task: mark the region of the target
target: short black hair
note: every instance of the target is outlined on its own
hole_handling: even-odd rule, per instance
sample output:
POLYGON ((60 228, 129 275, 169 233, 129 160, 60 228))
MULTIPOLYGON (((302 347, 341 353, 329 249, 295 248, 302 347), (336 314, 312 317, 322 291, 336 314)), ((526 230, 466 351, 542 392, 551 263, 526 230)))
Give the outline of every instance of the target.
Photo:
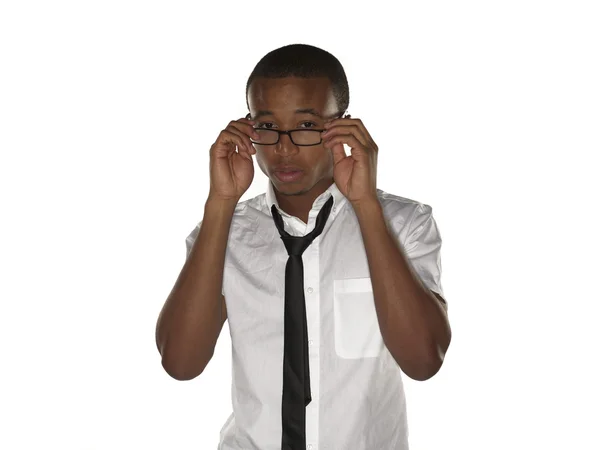
POLYGON ((249 111, 248 92, 253 80, 258 77, 271 78, 298 77, 302 78, 323 77, 329 78, 334 96, 338 107, 338 113, 341 114, 347 110, 349 105, 349 88, 347 78, 343 67, 338 59, 330 53, 317 47, 305 44, 290 44, 274 50, 266 54, 257 64, 248 79, 246 87, 246 102, 249 111))

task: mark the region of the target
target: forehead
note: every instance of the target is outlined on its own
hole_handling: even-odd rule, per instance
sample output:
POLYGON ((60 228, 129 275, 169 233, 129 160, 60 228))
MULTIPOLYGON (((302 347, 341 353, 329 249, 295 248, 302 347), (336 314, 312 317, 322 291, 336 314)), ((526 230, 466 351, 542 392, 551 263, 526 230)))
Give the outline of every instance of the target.
POLYGON ((332 92, 330 80, 326 77, 301 78, 293 77, 270 79, 258 77, 250 85, 248 93, 248 102, 253 118, 260 111, 270 111, 272 115, 281 117, 293 115, 297 109, 307 109, 311 108, 319 112, 324 116, 335 114, 337 106, 332 92))

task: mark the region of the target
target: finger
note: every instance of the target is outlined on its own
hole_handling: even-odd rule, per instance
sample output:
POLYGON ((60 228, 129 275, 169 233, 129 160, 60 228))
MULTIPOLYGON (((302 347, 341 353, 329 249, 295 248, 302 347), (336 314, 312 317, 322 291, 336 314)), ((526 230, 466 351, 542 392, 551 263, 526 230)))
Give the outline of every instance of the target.
POLYGON ((355 126, 357 126, 365 140, 366 143, 368 143, 374 148, 376 147, 375 143, 372 138, 366 127, 362 121, 361 119, 352 119, 355 126))
POLYGON ((337 146, 335 142, 330 142, 328 141, 325 147, 331 151, 333 157, 334 167, 339 162, 347 158, 346 152, 344 148, 343 144, 338 145, 337 146))
MULTIPOLYGON (((353 135, 339 135, 329 139, 324 143, 325 148, 333 149, 336 144, 341 144, 339 147, 343 149, 343 143, 351 147, 351 153, 355 154, 360 153, 364 153, 368 151, 367 147, 366 147, 353 135)), ((346 156, 345 151, 344 152, 344 156, 346 156)))
POLYGON ((228 135, 230 137, 229 142, 234 143, 237 147, 238 152, 241 156, 244 153, 249 153, 248 147, 242 132, 236 131, 235 127, 227 127, 225 131, 228 135))
POLYGON ((329 128, 323 138, 328 139, 332 138, 333 136, 348 135, 354 136, 364 147, 368 147, 368 141, 363 134, 359 128, 353 125, 349 126, 337 125, 336 126, 329 128))
POLYGON ((325 142, 329 142, 329 146, 334 139, 338 139, 334 142, 339 142, 347 145, 353 148, 359 147, 365 150, 370 147, 361 140, 362 136, 355 130, 351 130, 350 133, 343 133, 338 132, 329 134, 325 136, 325 142), (360 136, 356 136, 357 133, 360 136), (354 133, 351 132, 354 131, 354 133))
POLYGON ((232 122, 232 124, 235 123, 246 123, 250 125, 251 126, 253 126, 256 122, 257 121, 246 118, 242 118, 235 122, 232 122))
POLYGON ((339 139, 336 141, 332 139, 324 142, 324 147, 330 151, 333 156, 333 165, 335 166, 336 164, 344 159, 349 158, 346 154, 346 150, 344 147, 345 140, 339 139))
POLYGON ((250 140, 250 138, 258 139, 259 137, 255 129, 254 130, 254 125, 256 121, 244 119, 246 121, 250 123, 246 124, 242 124, 238 122, 233 122, 230 124, 238 129, 248 137, 247 143, 250 150, 254 150, 253 144, 250 140))
POLYGON ((231 125, 226 128, 232 133, 239 137, 240 140, 243 145, 242 146, 243 149, 250 154, 256 153, 252 144, 248 135, 245 131, 247 130, 244 126, 244 130, 240 130, 240 128, 236 125, 231 125))
POLYGON ((372 137, 363 122, 359 119, 352 119, 353 123, 358 129, 359 130, 364 141, 363 145, 365 145, 365 147, 370 148, 376 149, 377 147, 372 137))
POLYGON ((248 114, 243 120, 243 121, 248 123, 249 124, 248 131, 250 131, 249 135, 253 135, 252 134, 254 131, 254 127, 257 121, 250 118, 250 114, 248 114))
POLYGON ((374 142, 370 134, 363 123, 360 119, 351 119, 335 119, 327 123, 325 127, 327 130, 337 128, 355 127, 357 133, 360 137, 359 140, 367 147, 370 143, 370 146, 375 147, 374 142))

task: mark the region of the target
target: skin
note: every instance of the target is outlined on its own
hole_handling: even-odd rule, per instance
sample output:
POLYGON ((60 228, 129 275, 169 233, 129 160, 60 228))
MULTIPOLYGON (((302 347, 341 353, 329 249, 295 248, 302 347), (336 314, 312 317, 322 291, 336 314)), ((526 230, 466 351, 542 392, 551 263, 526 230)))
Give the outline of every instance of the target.
MULTIPOLYGON (((258 166, 271 181, 280 208, 287 213, 298 218, 307 223, 309 214, 315 199, 329 188, 334 181, 333 174, 334 163, 331 150, 324 148, 323 143, 313 146, 295 146, 288 135, 281 135, 278 143, 274 145, 262 146, 254 144, 258 166), (281 164, 289 164, 300 167, 305 174, 299 181, 284 183, 279 181, 275 175, 274 168, 281 164)), ((275 79, 260 78, 253 80, 248 92, 248 102, 252 121, 257 119, 256 127, 284 130, 299 128, 322 129, 325 122, 335 117, 339 110, 335 100, 329 79, 325 77, 304 78, 290 77, 275 79), (309 113, 294 113, 299 108, 314 108, 323 118, 309 113), (259 111, 272 111, 272 115, 257 116, 259 111)))

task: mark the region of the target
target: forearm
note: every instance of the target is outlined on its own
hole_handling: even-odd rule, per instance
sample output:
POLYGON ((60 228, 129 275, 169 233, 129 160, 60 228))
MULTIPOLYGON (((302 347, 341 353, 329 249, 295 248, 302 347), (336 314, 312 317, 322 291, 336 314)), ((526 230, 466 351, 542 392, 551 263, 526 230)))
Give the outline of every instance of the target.
POLYGON ((192 247, 189 255, 161 312, 157 323, 156 338, 163 366, 170 375, 177 379, 191 379, 202 372, 212 356, 217 339, 224 322, 221 293, 227 240, 235 206, 233 202, 210 201, 206 202, 204 216, 199 233, 192 247))
POLYGON ((420 281, 409 264, 403 250, 391 233, 386 223, 382 208, 378 199, 358 205, 353 205, 358 219, 367 256, 373 290, 374 300, 381 332, 386 346, 404 373, 415 380, 425 380, 434 375, 440 368, 451 338, 451 333, 446 311, 440 302, 420 281))

